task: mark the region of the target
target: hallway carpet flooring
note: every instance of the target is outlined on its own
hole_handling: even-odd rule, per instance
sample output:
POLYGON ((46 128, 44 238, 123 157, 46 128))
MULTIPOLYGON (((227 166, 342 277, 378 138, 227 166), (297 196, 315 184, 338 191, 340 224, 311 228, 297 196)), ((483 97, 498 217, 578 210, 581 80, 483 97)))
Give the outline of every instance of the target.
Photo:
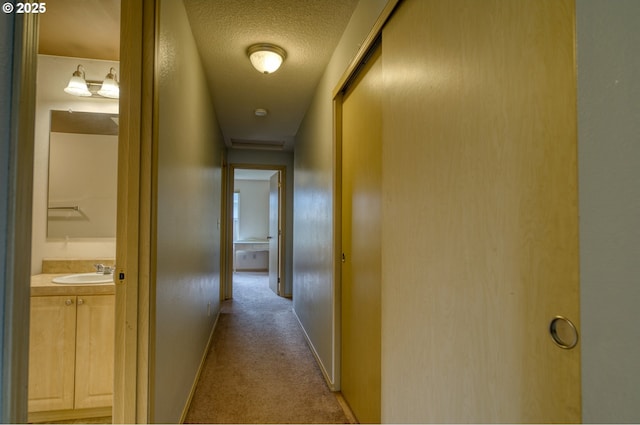
POLYGON ((234 273, 234 298, 223 302, 211 345, 185 421, 191 423, 349 423, 334 393, 330 391, 312 354, 292 309, 292 300, 275 296, 268 286, 268 275, 264 273, 242 273, 234 273))

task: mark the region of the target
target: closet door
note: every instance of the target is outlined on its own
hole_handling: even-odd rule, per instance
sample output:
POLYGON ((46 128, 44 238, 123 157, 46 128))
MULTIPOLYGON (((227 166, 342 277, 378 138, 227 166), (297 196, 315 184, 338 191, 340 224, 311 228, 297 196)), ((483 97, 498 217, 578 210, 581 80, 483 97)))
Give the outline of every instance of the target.
POLYGON ((382 66, 379 47, 368 59, 367 63, 355 80, 348 88, 342 103, 342 229, 343 262, 342 267, 342 322, 341 391, 360 423, 375 423, 380 421, 380 334, 381 236, 380 226, 381 222, 381 138, 382 134, 381 101, 382 66))
POLYGON ((574 51, 574 2, 567 0, 515 1, 511 0, 406 0, 400 6, 383 30, 384 91, 383 108, 382 297, 385 305, 382 326, 383 421, 395 423, 577 422, 581 421, 580 352, 575 333, 579 329, 576 95, 574 51))

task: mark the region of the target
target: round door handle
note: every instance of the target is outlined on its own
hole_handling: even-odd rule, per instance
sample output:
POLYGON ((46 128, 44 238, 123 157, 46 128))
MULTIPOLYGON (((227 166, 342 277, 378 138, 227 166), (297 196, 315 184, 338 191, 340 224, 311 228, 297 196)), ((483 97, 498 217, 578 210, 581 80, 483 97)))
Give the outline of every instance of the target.
POLYGON ((73 304, 73 301, 71 299, 67 299, 65 302, 65 305, 69 306, 73 304))
POLYGON ((549 327, 549 331, 553 341, 558 346, 563 349, 572 349, 578 344, 579 336, 576 326, 567 318, 563 316, 556 316, 551 321, 549 327))
POLYGON ((84 300, 80 298, 79 298, 77 302, 78 305, 82 305, 84 304, 84 300))

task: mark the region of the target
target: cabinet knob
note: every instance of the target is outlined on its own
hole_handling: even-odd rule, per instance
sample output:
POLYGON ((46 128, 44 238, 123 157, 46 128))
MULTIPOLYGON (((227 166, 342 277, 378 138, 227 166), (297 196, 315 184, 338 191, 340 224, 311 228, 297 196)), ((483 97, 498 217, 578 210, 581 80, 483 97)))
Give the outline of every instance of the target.
POLYGON ((84 304, 84 300, 81 298, 80 297, 77 301, 77 304, 80 305, 84 304))
POLYGON ((71 299, 67 299, 65 302, 65 305, 69 306, 73 304, 73 301, 71 299))

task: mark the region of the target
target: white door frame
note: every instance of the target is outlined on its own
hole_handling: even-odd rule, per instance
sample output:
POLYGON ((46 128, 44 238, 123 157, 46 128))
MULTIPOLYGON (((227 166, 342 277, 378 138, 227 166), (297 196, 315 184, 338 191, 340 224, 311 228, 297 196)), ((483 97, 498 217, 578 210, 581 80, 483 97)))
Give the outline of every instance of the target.
POLYGON ((227 167, 228 173, 227 184, 224 191, 224 196, 226 200, 226 209, 223 222, 224 251, 228 253, 225 264, 223 264, 223 282, 221 286, 221 299, 231 299, 233 295, 233 228, 232 224, 233 216, 233 196, 235 169, 248 169, 280 171, 280 178, 281 186, 279 192, 279 225, 281 230, 279 256, 279 269, 280 281, 278 289, 279 295, 286 296, 284 285, 286 278, 285 274, 286 242, 286 165, 272 165, 240 163, 232 163, 227 167))

